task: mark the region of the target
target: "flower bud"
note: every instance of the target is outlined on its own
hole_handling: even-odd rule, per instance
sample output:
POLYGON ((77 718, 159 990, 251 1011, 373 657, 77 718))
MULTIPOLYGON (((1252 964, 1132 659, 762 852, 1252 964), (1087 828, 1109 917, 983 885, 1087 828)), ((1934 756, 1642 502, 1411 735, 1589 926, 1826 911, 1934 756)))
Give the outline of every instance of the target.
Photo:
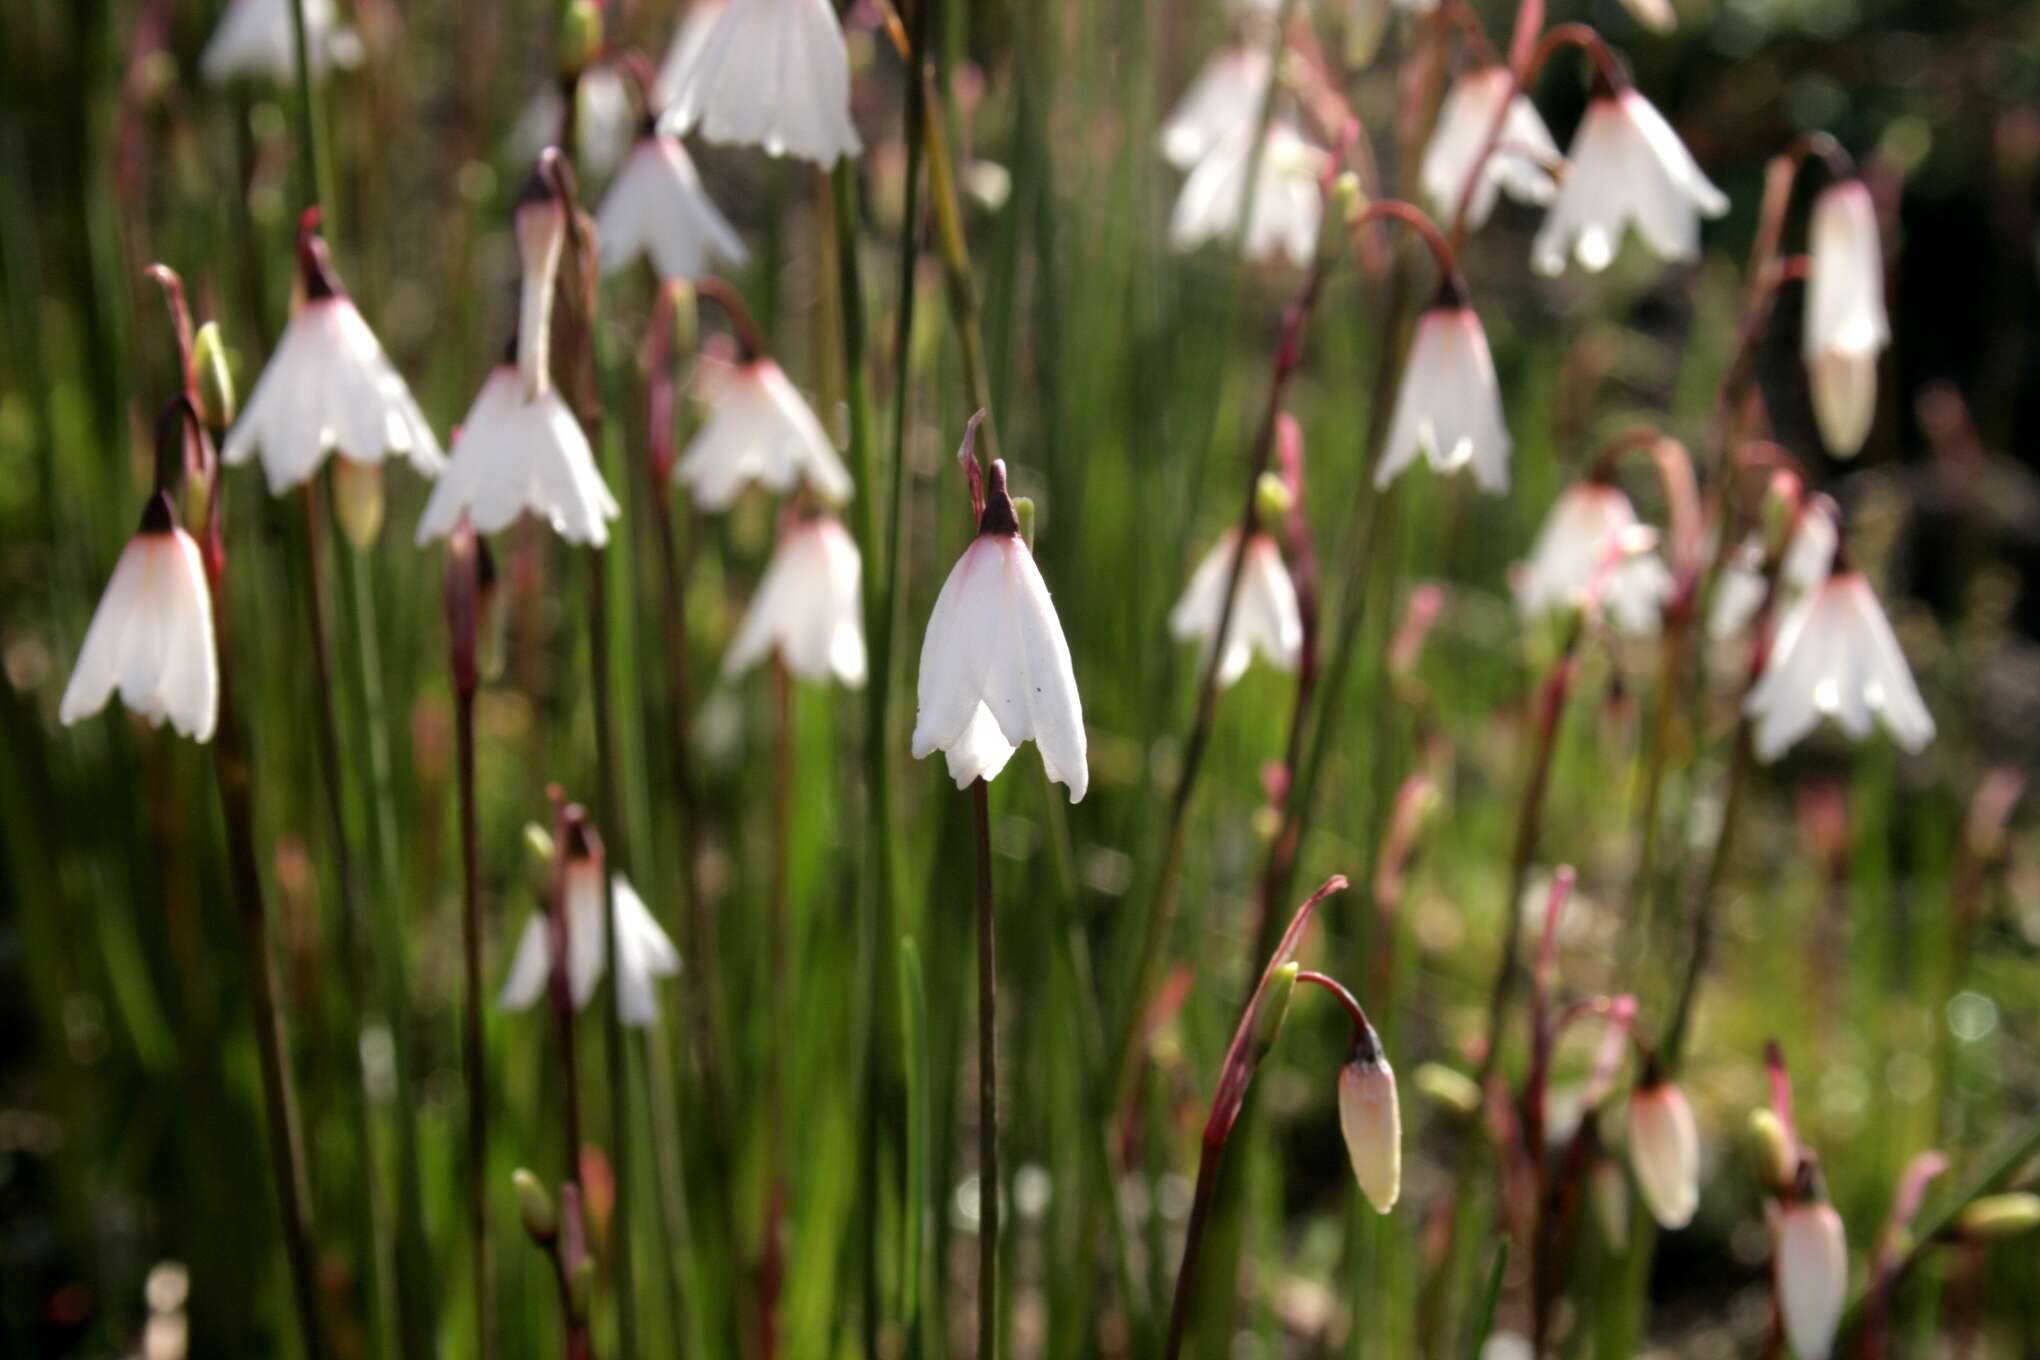
POLYGON ((235 388, 227 363, 224 342, 217 322, 208 321, 198 329, 194 338, 191 359, 200 415, 209 429, 224 431, 233 424, 237 408, 235 388))
POLYGON ((1436 1103, 1459 1115, 1469 1116, 1478 1112, 1483 1104, 1480 1088, 1474 1080, 1455 1069, 1436 1063, 1423 1063, 1416 1070, 1414 1079, 1417 1090, 1436 1103))
POLYGON ((1269 973, 1255 1018, 1254 1053, 1264 1054, 1271 1049, 1279 1035, 1300 969, 1297 963, 1289 961, 1269 973))
POLYGON ((1630 1097, 1628 1139, 1631 1164, 1647 1207, 1659 1224, 1668 1229, 1681 1229, 1691 1221, 1698 1204, 1699 1143, 1693 1112, 1679 1087, 1671 1080, 1647 1078, 1630 1097))
POLYGON ((384 518, 384 498, 381 465, 361 463, 336 455, 333 460, 332 489, 335 515, 346 538, 357 551, 368 552, 375 544, 384 518))
POLYGON ((1775 1112, 1768 1107, 1759 1107, 1751 1111, 1748 1122, 1749 1150, 1757 1173, 1768 1188, 1776 1192, 1791 1184, 1797 1172, 1798 1159, 1792 1138, 1775 1112))
POLYGON ((605 44, 602 7, 594 0, 570 0, 562 15, 559 46, 561 74, 568 76, 578 75, 598 58, 605 44))
POLYGON ((1401 1131, 1398 1096, 1393 1070, 1376 1044, 1371 1053, 1360 1052, 1342 1068, 1339 1077, 1339 1107, 1341 1128, 1357 1181, 1377 1213, 1387 1214, 1399 1200, 1401 1176, 1401 1131))
POLYGON ((557 1235, 559 1227, 558 1213, 552 1196, 535 1174, 528 1169, 520 1167, 513 1172, 512 1179, 518 1201, 521 1219, 528 1235, 539 1245, 549 1245, 557 1235))
POLYGON ((1264 531, 1277 532, 1295 503, 1295 498, 1289 487, 1279 475, 1264 471, 1256 482, 1256 511, 1259 523, 1264 531))
POLYGON ((1627 1254, 1629 1239, 1630 1202, 1628 1182, 1618 1162, 1611 1158, 1604 1157, 1597 1160, 1591 1171, 1588 1189, 1591 1204, 1604 1241, 1612 1254, 1619 1257, 1627 1254))
POLYGON ((2040 1196, 2026 1191, 1993 1195, 1977 1199, 1964 1208, 1957 1217, 1955 1227, 1959 1234, 1975 1240, 2000 1240, 2020 1235, 2040 1226, 2040 1196))
POLYGON ((1018 521, 1020 535, 1031 551, 1035 548, 1036 506, 1030 497, 1012 497, 1012 504, 1018 521))
POLYGON ((1799 1360, 1828 1360, 1844 1306, 1847 1289, 1847 1247, 1842 1221, 1831 1204, 1802 1201, 1789 1206, 1778 1216, 1776 1265, 1778 1298, 1786 1334, 1799 1360))

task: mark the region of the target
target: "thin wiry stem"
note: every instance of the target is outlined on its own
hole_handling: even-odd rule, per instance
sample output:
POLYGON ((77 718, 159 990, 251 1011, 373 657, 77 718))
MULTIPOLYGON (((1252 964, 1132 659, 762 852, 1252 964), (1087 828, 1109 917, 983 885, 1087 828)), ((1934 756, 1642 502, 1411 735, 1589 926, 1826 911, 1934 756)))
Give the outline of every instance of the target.
POLYGON ((455 700, 456 760, 462 864, 463 1048, 468 1140, 467 1192, 477 1356, 485 1360, 493 1354, 493 1280, 487 1208, 488 1125, 486 1059, 482 1013, 482 968, 479 848, 475 778, 474 708, 479 679, 476 655, 480 588, 477 540, 464 521, 450 541, 446 569, 446 609, 455 700))
POLYGON ((996 1038, 996 947, 987 784, 979 778, 971 789, 976 848, 979 1080, 979 1204, 978 1360, 997 1360, 999 1345, 999 1210, 1001 1183, 998 1164, 996 1038))

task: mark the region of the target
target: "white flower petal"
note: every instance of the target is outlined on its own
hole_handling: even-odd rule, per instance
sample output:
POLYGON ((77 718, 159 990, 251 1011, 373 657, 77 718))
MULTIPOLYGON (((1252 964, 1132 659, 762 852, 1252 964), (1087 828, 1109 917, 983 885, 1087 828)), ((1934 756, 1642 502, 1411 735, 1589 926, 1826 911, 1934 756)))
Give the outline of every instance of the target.
POLYGON ((806 680, 823 681, 833 678, 850 687, 861 687, 866 677, 866 656, 862 630, 861 563, 855 543, 837 520, 819 516, 793 525, 782 537, 745 614, 722 666, 726 680, 741 675, 776 649, 790 672, 806 680))
POLYGON ((421 545, 451 533, 464 510, 478 534, 500 532, 527 511, 547 522, 568 542, 600 547, 608 541, 608 525, 621 511, 602 479, 584 432, 556 390, 527 400, 516 368, 503 364, 493 369, 459 428, 445 474, 435 486, 419 522, 415 540, 421 545))
POLYGON ((511 1011, 527 1009, 544 995, 550 972, 549 922, 545 910, 539 909, 530 915, 498 997, 498 1008, 511 1011))
POLYGON ((697 126, 707 141, 760 145, 770 156, 791 154, 829 169, 841 155, 857 156, 862 148, 849 114, 850 74, 844 36, 829 0, 747 0, 729 5, 717 19, 661 127, 677 135, 697 126))
POLYGON ((155 725, 168 719, 178 733, 201 743, 209 740, 216 728, 219 682, 210 593, 199 549, 188 533, 169 525, 167 505, 145 517, 145 527, 125 546, 91 622, 59 707, 60 720, 68 726, 100 712, 116 690, 127 707, 155 725))
POLYGON ((754 482, 775 493, 786 494, 804 482, 827 502, 839 504, 850 499, 854 490, 851 478, 818 418, 775 361, 759 358, 736 368, 717 386, 709 415, 676 466, 676 476, 701 508, 712 512, 728 509, 747 484, 754 482))
POLYGON ((1628 1141, 1631 1163, 1646 1204, 1661 1227, 1674 1230, 1688 1226, 1697 1208, 1699 1196, 1699 1146, 1697 1126, 1689 1103, 1676 1085, 1665 1080, 1637 1090, 1629 1104, 1628 1141))
POLYGON ((713 261, 742 266, 749 254, 735 231, 710 198, 681 142, 672 136, 650 136, 639 141, 607 193, 598 212, 597 227, 601 265, 605 274, 627 268, 641 257, 649 258, 662 279, 689 279, 708 272, 713 261))
POLYGON ((1721 217, 1727 209, 1727 199, 1707 178, 1661 114, 1635 89, 1594 97, 1582 119, 1569 154, 1570 166, 1533 245, 1533 265, 1546 275, 1562 272, 1568 252, 1590 273, 1612 264, 1626 228, 1633 225, 1653 251, 1667 260, 1690 260, 1698 255, 1700 217, 1721 217))
POLYGON ((1499 494, 1508 488, 1511 441, 1501 409, 1499 388, 1485 336, 1476 314, 1468 307, 1437 306, 1421 316, 1409 350, 1384 453, 1376 474, 1376 487, 1385 487, 1423 452, 1435 470, 1448 474, 1469 466, 1481 489, 1499 494))
MULTIPOLYGON (((1308 265, 1316 250, 1322 213, 1319 181, 1327 160, 1326 153, 1308 143, 1285 121, 1270 124, 1247 208, 1247 221, 1242 247, 1246 260, 1263 264, 1285 259, 1297 268, 1308 265)), ((1251 128, 1214 143, 1196 164, 1181 189, 1171 218, 1170 239, 1176 250, 1189 251, 1213 241, 1230 241, 1237 231, 1253 138, 1251 128)))
POLYGON ((1457 214, 1465 186, 1487 144, 1503 100, 1511 99, 1499 138, 1482 166, 1480 178, 1467 205, 1466 226, 1476 230, 1488 220, 1500 192, 1532 205, 1549 203, 1556 189, 1546 165, 1560 162, 1560 152, 1531 101, 1519 94, 1510 98, 1514 81, 1507 67, 1496 64, 1469 71, 1454 81, 1441 105, 1436 127, 1425 151, 1418 175, 1424 194, 1440 217, 1448 222, 1457 214))
POLYGON ((1219 48, 1205 64, 1163 124, 1159 135, 1164 158, 1179 169, 1189 170, 1220 141, 1256 124, 1269 86, 1271 67, 1266 47, 1244 44, 1219 48))
POLYGON ((619 1019, 627 1026, 642 1028, 657 1022, 656 980, 678 974, 681 964, 678 951, 628 880, 619 873, 611 878, 612 905, 615 912, 618 956, 617 997, 619 1019))
POLYGON ((1778 1217, 1776 1263, 1780 1307, 1787 1337, 1800 1360, 1828 1360, 1846 1299, 1848 1262, 1843 1222, 1830 1204, 1793 1204, 1778 1217))

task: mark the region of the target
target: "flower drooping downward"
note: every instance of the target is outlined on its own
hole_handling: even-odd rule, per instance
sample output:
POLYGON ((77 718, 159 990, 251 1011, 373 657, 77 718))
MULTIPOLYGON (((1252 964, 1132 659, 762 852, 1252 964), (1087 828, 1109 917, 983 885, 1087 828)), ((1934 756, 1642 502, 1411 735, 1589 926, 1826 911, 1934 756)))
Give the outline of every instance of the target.
POLYGON ((1388 1214, 1399 1200, 1401 1184, 1401 1130, 1398 1095, 1394 1074, 1372 1028, 1356 1038, 1354 1052, 1339 1073, 1338 1102, 1342 1134, 1355 1175, 1366 1197, 1378 1213, 1388 1214))
POLYGON ((1598 93, 1588 105, 1569 152, 1570 166, 1533 245, 1532 263, 1541 274, 1560 274, 1570 253, 1587 272, 1599 272, 1612 263, 1631 224, 1649 248, 1665 261, 1684 262, 1699 258, 1699 218, 1724 216, 1729 200, 1706 177, 1676 133, 1653 105, 1631 86, 1598 93))
POLYGON ((1852 178, 1831 185, 1816 198, 1809 227, 1809 255, 1803 347, 1815 413, 1823 440, 1834 455, 1847 459, 1860 451, 1875 416, 1878 357, 1890 342, 1890 329, 1884 301, 1883 266, 1875 207, 1862 179, 1852 178))
POLYGON ((1828 1360, 1847 1296, 1847 1244, 1842 1220, 1829 1202, 1797 1197, 1780 1210, 1775 1221, 1775 1263, 1779 1304, 1785 1331, 1795 1354, 1803 1360, 1828 1360))
POLYGON ((1159 135, 1163 157, 1177 169, 1190 170, 1221 141, 1254 127, 1269 88, 1272 66, 1266 46, 1243 43, 1220 47, 1207 61, 1164 122, 1159 135))
MULTIPOLYGON (((1304 635, 1296 589, 1273 536, 1259 529, 1247 537, 1234 600, 1215 681, 1223 689, 1242 677, 1255 650, 1280 671, 1293 671, 1299 663, 1304 635)), ((1240 541, 1237 529, 1227 530, 1199 562, 1169 619, 1171 634, 1181 641, 1201 640, 1208 658, 1225 610, 1225 591, 1232 578, 1233 562, 1240 541)))
POLYGON ((1670 572, 1655 551, 1636 551, 1634 540, 1650 532, 1639 522, 1628 498, 1614 483, 1589 479, 1564 491, 1541 527, 1516 584, 1519 611, 1527 618, 1585 605, 1596 590, 1601 606, 1618 631, 1632 635, 1652 635, 1658 630, 1661 606, 1674 587, 1670 572))
POLYGON ((1435 210, 1449 223, 1465 197, 1467 228, 1476 230, 1487 221, 1501 191, 1524 204, 1548 205, 1557 190, 1549 168, 1563 159, 1549 131, 1529 99, 1517 91, 1508 67, 1496 63, 1466 73, 1453 82, 1440 108, 1435 131, 1426 146, 1420 169, 1420 184, 1435 210), (1505 98, 1509 108, 1499 136, 1483 164, 1481 158, 1505 98), (1468 197, 1465 190, 1478 162, 1481 174, 1468 197))
POLYGON ((1308 265, 1317 247, 1323 202, 1320 181, 1329 158, 1325 151, 1307 142, 1288 121, 1278 119, 1269 125, 1247 204, 1244 232, 1240 230, 1241 206, 1250 166, 1255 163, 1253 129, 1250 125, 1216 141, 1197 162, 1179 193, 1170 221, 1170 242, 1179 251, 1191 251, 1208 242, 1229 240, 1239 233, 1245 258, 1258 265, 1284 260, 1299 268, 1308 265))
POLYGON ((676 474, 700 508, 714 512, 729 508, 747 484, 754 482, 774 493, 785 494, 804 483, 827 503, 843 503, 854 494, 851 478, 821 422, 775 360, 753 352, 714 385, 710 413, 676 466, 676 474))
POLYGON ((1660 1226, 1673 1230, 1687 1226, 1696 1211, 1699 1197, 1699 1139, 1692 1108, 1678 1086, 1652 1069, 1629 1098, 1628 1143, 1631 1163, 1646 1205, 1660 1226))
MULTIPOLYGON (((679 953, 628 880, 620 872, 609 879, 616 918, 618 974, 616 984, 618 1015, 626 1026, 647 1027, 657 1020, 656 982, 680 971, 679 953)), ((601 859, 571 854, 565 872, 568 980, 572 1003, 577 1010, 587 1006, 605 970, 606 948, 601 859)), ((528 920, 497 1002, 505 1010, 525 1010, 544 996, 553 962, 549 919, 541 909, 528 920)))
POLYGON ((1772 762, 1817 726, 1822 717, 1830 718, 1852 740, 1861 741, 1872 733, 1873 719, 1880 720, 1903 750, 1917 753, 1931 741, 1936 731, 1904 656, 1873 590, 1862 575, 1838 556, 1836 571, 1786 617, 1763 673, 1746 698, 1745 711, 1755 722, 1752 745, 1760 761, 1772 762))
POLYGON ((1482 491, 1499 494, 1509 489, 1511 438, 1502 412, 1500 391, 1491 355, 1479 317, 1450 283, 1436 304, 1419 318, 1406 360, 1388 439, 1375 479, 1377 487, 1385 487, 1422 453, 1436 472, 1451 474, 1467 468, 1482 491))
POLYGON ((726 679, 743 674, 775 650, 789 671, 805 680, 824 681, 833 678, 854 689, 865 684, 867 663, 860 600, 861 559, 853 539, 834 516, 817 515, 796 520, 784 531, 721 668, 726 679))
POLYGON ((655 108, 663 111, 676 103, 692 75, 695 64, 706 47, 708 39, 729 4, 729 0, 692 0, 685 7, 669 43, 652 86, 652 100, 655 108))
POLYGON ((697 127, 708 142, 760 145, 769 156, 792 155, 830 169, 841 156, 857 156, 863 148, 850 116, 850 70, 844 35, 829 0, 741 0, 724 9, 688 69, 674 103, 662 121, 662 130, 679 135, 697 127))
POLYGON ((742 266, 749 258, 744 244, 708 194, 680 139, 650 131, 649 124, 603 199, 597 217, 600 258, 605 274, 624 269, 641 257, 648 258, 662 279, 687 279, 708 271, 711 259, 742 266))
MULTIPOLYGON (((200 70, 207 81, 218 86, 242 77, 285 84, 295 80, 297 65, 292 0, 230 0, 201 57, 200 70)), ((350 66, 360 58, 360 40, 353 30, 340 23, 333 0, 303 0, 306 51, 312 79, 319 80, 331 66, 350 66)))

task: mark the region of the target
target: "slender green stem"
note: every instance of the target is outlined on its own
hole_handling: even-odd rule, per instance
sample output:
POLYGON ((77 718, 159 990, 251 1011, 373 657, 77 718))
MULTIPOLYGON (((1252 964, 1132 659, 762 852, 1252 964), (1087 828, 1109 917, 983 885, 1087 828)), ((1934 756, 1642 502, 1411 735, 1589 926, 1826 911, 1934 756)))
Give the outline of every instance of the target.
POLYGON ((979 1207, 978 1360, 997 1360, 1000 1339, 999 1240, 1001 1184, 998 1157, 996 1039, 996 947, 987 784, 981 778, 971 785, 976 851, 979 1083, 979 1207))
POLYGON ((464 526, 448 549, 447 610, 455 700, 456 772, 462 871, 463 1049, 467 1113, 467 1194, 477 1357, 488 1360, 494 1349, 492 1268, 488 1220, 488 1096, 482 1004, 483 995, 479 853, 474 734, 474 707, 479 678, 476 658, 479 581, 475 537, 464 526))
POLYGON ((1749 720, 1745 716, 1737 728, 1719 829, 1699 896, 1693 908, 1686 966, 1667 1025, 1656 1052, 1669 1071, 1676 1071, 1681 1062, 1699 987, 1712 952, 1716 909, 1732 856, 1754 760, 1749 720))

